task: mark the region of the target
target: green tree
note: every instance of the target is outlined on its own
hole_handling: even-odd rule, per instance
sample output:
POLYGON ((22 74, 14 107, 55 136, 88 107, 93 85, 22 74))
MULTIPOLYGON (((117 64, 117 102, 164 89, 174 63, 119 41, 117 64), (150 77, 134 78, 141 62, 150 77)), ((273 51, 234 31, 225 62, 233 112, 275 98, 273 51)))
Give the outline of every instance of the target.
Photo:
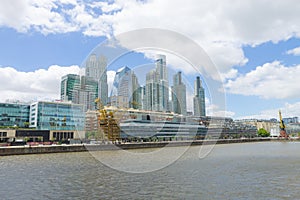
POLYGON ((260 128, 258 131, 258 136, 263 137, 269 137, 270 135, 271 134, 264 129, 265 128, 260 128))

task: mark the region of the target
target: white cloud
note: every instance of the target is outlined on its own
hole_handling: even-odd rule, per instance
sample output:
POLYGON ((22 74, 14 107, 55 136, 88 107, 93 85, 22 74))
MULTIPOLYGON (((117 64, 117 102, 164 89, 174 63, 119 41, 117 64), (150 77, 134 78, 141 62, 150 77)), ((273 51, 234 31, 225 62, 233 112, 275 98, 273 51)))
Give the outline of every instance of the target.
MULTIPOLYGON (((215 0, 208 1, 204 0, 186 0, 183 5, 181 0, 166 1, 156 0, 146 1, 124 0, 120 0, 105 2, 97 2, 70 0, 65 0, 61 1, 55 0, 2 0, 0 3, 0 25, 14 28, 19 31, 24 32, 34 29, 45 34, 54 33, 61 33, 79 31, 86 35, 93 36, 110 36, 142 28, 156 28, 172 30, 185 35, 198 43, 205 50, 216 65, 221 74, 226 74, 231 73, 232 66, 241 66, 248 62, 241 47, 245 45, 255 46, 269 41, 276 42, 293 37, 300 37, 300 27, 299 23, 300 13, 300 5, 297 0, 269 0, 265 1, 257 0, 247 0, 239 2, 234 2, 230 0, 225 0, 221 1, 215 0)), ((169 60, 173 63, 173 58, 169 60)))
POLYGON ((62 67, 60 66, 54 65, 46 69, 41 69, 31 72, 22 72, 10 67, 0 67, 0 90, 1 94, 0 101, 4 101, 8 99, 13 99, 23 101, 31 101, 41 99, 60 99, 60 85, 61 77, 65 75, 70 73, 74 74, 78 74, 81 69, 77 66, 62 67))
POLYGON ((289 50, 286 52, 288 55, 300 56, 300 47, 296 47, 296 48, 289 50))
POLYGON ((282 115, 284 118, 289 117, 299 117, 300 115, 300 102, 295 102, 297 103, 285 103, 283 106, 276 109, 272 109, 266 110, 261 111, 260 113, 256 115, 252 115, 239 117, 239 119, 269 119, 274 118, 279 119, 279 110, 281 110, 282 114, 282 115))
POLYGON ((265 64, 261 66, 256 67, 256 69, 244 75, 240 76, 234 80, 229 80, 225 85, 227 92, 235 94, 239 94, 247 96, 253 95, 268 99, 274 98, 277 99, 300 98, 300 93, 298 92, 300 89, 299 81, 300 73, 300 65, 288 67, 283 65, 277 61, 273 61, 275 62, 265 64))
POLYGON ((235 112, 229 111, 222 109, 221 110, 219 106, 215 104, 211 104, 207 98, 206 100, 206 112, 207 116, 224 117, 229 117, 231 118, 235 116, 235 112))

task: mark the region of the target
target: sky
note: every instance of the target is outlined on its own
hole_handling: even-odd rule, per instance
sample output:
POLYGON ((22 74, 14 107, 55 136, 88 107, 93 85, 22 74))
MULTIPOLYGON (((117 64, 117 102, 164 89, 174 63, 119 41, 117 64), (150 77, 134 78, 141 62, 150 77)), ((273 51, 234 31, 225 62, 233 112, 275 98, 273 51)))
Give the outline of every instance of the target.
MULTIPOLYGON (((0 0, 0 101, 4 103, 7 99, 25 101, 43 99, 59 99, 61 76, 70 73, 78 73, 88 55, 102 42, 131 31, 147 28, 168 30, 184 36, 197 44, 207 55, 215 66, 220 78, 210 77, 220 83, 224 89, 226 108, 218 108, 209 97, 210 84, 203 79, 203 83, 206 89, 208 114, 215 115, 222 113, 235 119, 248 118, 266 119, 278 118, 278 109, 282 111, 283 117, 300 117, 300 5, 297 0, 246 0, 242 1, 226 0, 188 0, 184 1, 176 0, 147 0, 143 1, 123 0, 96 1, 84 0, 0 0)), ((126 65, 132 68, 136 68, 153 63, 153 56, 157 51, 138 50, 119 59, 110 65, 108 69, 108 81, 113 82, 114 72, 118 68, 126 65)), ((164 52, 167 56, 168 67, 172 71, 183 71, 185 83, 191 89, 196 75, 186 62, 171 52, 164 52)), ((192 104, 190 100, 192 95, 192 88, 188 94, 188 108, 192 110, 192 104)), ((178 45, 178 41, 173 42, 178 45)))

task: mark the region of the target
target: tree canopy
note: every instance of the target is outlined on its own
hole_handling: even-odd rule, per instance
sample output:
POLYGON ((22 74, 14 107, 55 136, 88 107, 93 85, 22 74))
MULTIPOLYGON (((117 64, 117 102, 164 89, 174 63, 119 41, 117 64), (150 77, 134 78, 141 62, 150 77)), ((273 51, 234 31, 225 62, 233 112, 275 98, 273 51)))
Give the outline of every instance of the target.
POLYGON ((265 137, 269 137, 270 135, 270 133, 266 130, 264 128, 260 128, 258 131, 258 136, 265 137))

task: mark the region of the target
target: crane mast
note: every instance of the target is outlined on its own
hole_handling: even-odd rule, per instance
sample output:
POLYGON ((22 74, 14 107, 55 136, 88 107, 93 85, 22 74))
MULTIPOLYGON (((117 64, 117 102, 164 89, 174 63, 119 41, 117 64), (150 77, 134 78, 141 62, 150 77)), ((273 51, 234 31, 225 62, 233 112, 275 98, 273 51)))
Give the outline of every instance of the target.
POLYGON ((286 138, 287 140, 288 136, 285 129, 286 127, 282 118, 282 115, 280 109, 279 112, 280 126, 279 124, 280 132, 280 137, 282 138, 286 138))
POLYGON ((108 114, 107 112, 99 98, 95 99, 97 115, 98 126, 98 130, 102 140, 108 140, 112 142, 115 142, 120 140, 120 129, 117 120, 114 119, 114 116, 112 111, 111 110, 108 114))

